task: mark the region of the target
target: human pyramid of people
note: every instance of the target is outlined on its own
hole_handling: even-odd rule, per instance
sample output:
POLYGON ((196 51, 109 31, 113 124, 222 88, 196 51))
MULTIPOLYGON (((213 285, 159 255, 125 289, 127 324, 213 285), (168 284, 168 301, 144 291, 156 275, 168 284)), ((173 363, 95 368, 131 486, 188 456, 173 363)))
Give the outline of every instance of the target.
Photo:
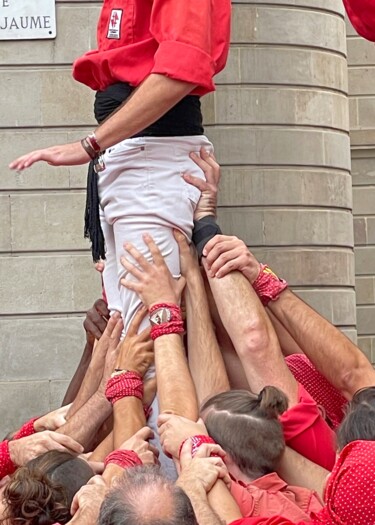
MULTIPOLYGON (((78 142, 34 151, 12 162, 10 168, 21 170, 41 160, 53 165, 73 165, 89 163, 86 232, 92 242, 93 257, 103 277, 103 297, 95 302, 85 318, 86 346, 60 409, 29 421, 0 443, 0 522, 4 525, 198 525, 287 525, 292 524, 375 525, 375 369, 356 345, 302 300, 267 265, 258 261, 240 238, 223 235, 215 221, 220 170, 209 141, 204 137, 199 97, 214 89, 212 77, 224 67, 229 47, 230 0, 146 1, 105 0, 98 26, 98 48, 76 61, 73 76, 96 91, 95 112, 100 127, 78 142)), ((369 17, 374 11, 369 1, 344 2, 354 22, 361 21, 359 3, 369 17)))

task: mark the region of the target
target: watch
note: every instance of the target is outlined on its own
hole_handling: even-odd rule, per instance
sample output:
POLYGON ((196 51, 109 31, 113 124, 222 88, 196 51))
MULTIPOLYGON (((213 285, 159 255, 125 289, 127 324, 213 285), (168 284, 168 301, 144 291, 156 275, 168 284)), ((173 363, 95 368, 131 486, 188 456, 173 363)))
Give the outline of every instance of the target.
POLYGON ((158 326, 167 322, 171 321, 172 317, 172 312, 169 308, 163 307, 154 311, 150 316, 150 322, 151 326, 158 326))

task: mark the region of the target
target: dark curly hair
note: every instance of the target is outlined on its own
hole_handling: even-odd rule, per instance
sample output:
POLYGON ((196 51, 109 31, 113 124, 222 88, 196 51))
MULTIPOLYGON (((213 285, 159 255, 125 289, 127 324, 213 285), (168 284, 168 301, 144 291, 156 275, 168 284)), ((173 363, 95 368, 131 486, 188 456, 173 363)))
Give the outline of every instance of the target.
POLYGON ((1 523, 8 521, 16 525, 52 525, 57 522, 61 524, 66 524, 71 520, 70 508, 74 495, 94 474, 90 466, 84 461, 67 452, 62 452, 54 450, 46 453, 32 460, 26 465, 18 469, 11 478, 4 492, 5 511, 1 523))

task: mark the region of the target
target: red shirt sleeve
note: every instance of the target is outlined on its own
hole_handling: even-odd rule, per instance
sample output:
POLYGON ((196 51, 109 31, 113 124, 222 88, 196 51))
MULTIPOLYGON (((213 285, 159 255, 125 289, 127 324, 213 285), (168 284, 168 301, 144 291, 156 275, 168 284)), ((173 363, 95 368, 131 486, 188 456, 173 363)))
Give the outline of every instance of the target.
POLYGON ((6 476, 12 474, 16 470, 16 466, 12 462, 9 451, 9 442, 6 440, 0 443, 0 480, 6 476))
POLYGON ((159 45, 154 58, 154 66, 151 72, 165 75, 171 78, 188 82, 202 87, 209 91, 214 91, 213 76, 225 66, 229 46, 231 5, 229 0, 167 0, 154 0, 152 10, 150 28, 151 33, 159 45))
POLYGON ((321 414, 316 403, 300 383, 298 392, 299 402, 281 415, 280 420, 283 426, 285 440, 287 445, 308 459, 328 470, 332 470, 336 460, 335 447, 335 435, 332 429, 328 425, 321 414))
POLYGON ((373 0, 343 0, 348 15, 352 24, 358 33, 365 38, 371 41, 375 41, 375 4, 373 0))

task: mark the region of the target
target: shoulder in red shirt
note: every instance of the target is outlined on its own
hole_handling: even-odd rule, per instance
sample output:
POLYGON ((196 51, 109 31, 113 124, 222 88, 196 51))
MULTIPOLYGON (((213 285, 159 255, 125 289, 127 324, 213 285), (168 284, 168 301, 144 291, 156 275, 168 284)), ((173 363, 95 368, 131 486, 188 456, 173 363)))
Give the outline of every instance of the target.
POLYGON ((104 0, 97 31, 98 49, 87 53, 75 62, 73 70, 74 78, 95 90, 103 90, 110 85, 117 82, 127 82, 134 86, 138 85, 152 72, 197 85, 192 94, 203 95, 214 90, 213 76, 224 68, 227 59, 230 37, 230 22, 231 4, 230 0, 168 0, 104 0))

